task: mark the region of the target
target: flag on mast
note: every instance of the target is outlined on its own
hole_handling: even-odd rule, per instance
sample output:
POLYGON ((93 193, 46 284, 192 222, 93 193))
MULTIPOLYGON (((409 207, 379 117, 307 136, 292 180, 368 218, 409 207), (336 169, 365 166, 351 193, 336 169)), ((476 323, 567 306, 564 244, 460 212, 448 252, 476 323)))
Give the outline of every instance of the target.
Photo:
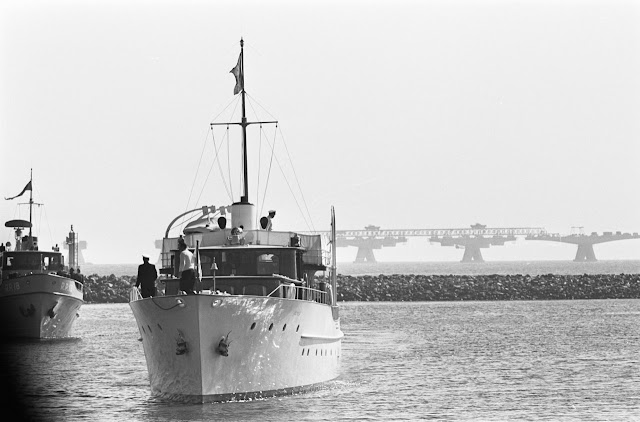
POLYGON ((32 191, 32 183, 33 182, 29 181, 23 190, 17 195, 13 197, 7 198, 4 199, 7 200, 11 200, 16 198, 19 197, 24 194, 27 190, 32 191))
POLYGON ((242 59, 242 53, 241 53, 238 59, 238 61, 236 65, 230 72, 234 75, 236 80, 236 84, 234 88, 234 96, 243 90, 242 59))

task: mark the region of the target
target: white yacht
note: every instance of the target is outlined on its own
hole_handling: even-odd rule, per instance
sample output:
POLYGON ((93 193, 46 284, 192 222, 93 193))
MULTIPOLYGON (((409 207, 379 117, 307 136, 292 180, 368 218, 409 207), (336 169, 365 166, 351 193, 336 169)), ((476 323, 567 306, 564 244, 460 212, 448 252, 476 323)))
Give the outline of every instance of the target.
POLYGON ((167 398, 187 401, 206 402, 248 399, 296 393, 315 388, 339 376, 342 334, 336 297, 335 238, 335 219, 332 207, 330 237, 271 229, 272 212, 258 219, 255 205, 249 201, 248 187, 246 127, 251 124, 272 122, 248 122, 245 113, 243 40, 237 65, 232 71, 237 79, 235 93, 242 96, 242 119, 236 123, 242 128, 244 184, 243 193, 238 202, 218 207, 206 206, 181 214, 169 224, 162 242, 162 264, 160 280, 165 287, 159 296, 142 298, 138 289, 132 287, 130 305, 139 330, 147 364, 152 393, 167 398), (199 276, 195 294, 187 294, 179 289, 179 240, 184 240, 196 259, 199 276), (202 213, 176 236, 168 236, 176 221, 190 213, 202 213), (316 273, 326 271, 329 277, 316 278, 316 273))

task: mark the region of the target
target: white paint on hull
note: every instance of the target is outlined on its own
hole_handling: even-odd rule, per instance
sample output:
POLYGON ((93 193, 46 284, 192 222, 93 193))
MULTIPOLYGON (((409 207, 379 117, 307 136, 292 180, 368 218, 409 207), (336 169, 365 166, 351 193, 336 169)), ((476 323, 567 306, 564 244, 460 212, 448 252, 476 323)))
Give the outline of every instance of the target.
POLYGON ((315 387, 338 376, 342 334, 338 317, 334 320, 331 306, 310 301, 256 296, 183 295, 142 299, 130 303, 142 337, 152 392, 163 396, 192 399, 199 401, 213 401, 294 393, 315 387), (223 337, 229 339, 228 356, 223 356, 216 350, 223 337))

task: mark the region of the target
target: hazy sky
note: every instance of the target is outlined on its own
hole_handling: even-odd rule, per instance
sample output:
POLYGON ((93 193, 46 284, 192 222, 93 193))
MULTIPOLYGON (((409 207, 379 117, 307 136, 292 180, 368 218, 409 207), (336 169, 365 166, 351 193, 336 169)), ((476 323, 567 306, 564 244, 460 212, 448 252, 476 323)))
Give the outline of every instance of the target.
MULTIPOLYGON (((230 205, 217 163, 203 185, 215 155, 208 123, 234 101, 232 68, 238 59, 240 36, 245 38, 246 87, 259 118, 277 119, 286 144, 276 143, 277 158, 284 167, 288 150, 315 229, 328 229, 330 206, 335 205, 339 229, 358 229, 373 223, 384 228, 458 228, 478 222, 493 227, 541 227, 567 235, 575 225, 587 231, 640 231, 639 159, 640 117, 640 3, 635 1, 290 1, 286 2, 198 1, 10 1, 0 2, 0 196, 7 197, 21 192, 33 167, 35 201, 46 204, 37 210, 35 221, 42 248, 63 242, 71 224, 88 245, 84 258, 93 263, 137 263, 142 252, 155 252, 154 245, 175 215, 199 205, 230 205)), ((275 229, 309 230, 274 162, 263 210, 276 209, 275 229)), ((489 259, 574 258, 575 246, 521 241, 482 252, 489 259)), ((460 260, 463 251, 432 245, 423 240, 377 252, 378 260, 460 260)), ((640 239, 596 246, 598 258, 640 258, 640 239)), ((28 216, 28 209, 17 200, 0 202, 1 220, 28 216)), ((262 136, 256 126, 248 133, 251 151, 273 140, 274 127, 265 127, 262 136)), ((352 260, 356 249, 339 249, 339 259, 352 260)), ((12 240, 12 232, 2 226, 0 241, 12 240)), ((226 145, 221 163, 228 176, 226 145)), ((234 181, 234 200, 238 200, 240 183, 234 181)), ((231 142, 239 143, 238 132, 230 131, 231 142)))

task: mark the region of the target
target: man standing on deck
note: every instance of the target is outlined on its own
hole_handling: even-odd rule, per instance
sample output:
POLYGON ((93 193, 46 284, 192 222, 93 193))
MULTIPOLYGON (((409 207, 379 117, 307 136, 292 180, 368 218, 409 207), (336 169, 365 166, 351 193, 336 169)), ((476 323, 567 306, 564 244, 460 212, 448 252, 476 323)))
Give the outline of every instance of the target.
POLYGON ((141 294, 143 298, 151 297, 152 296, 156 296, 156 291, 155 282, 158 276, 157 271, 155 265, 149 263, 149 256, 143 253, 143 264, 139 265, 136 286, 137 287, 141 286, 141 294))
POLYGON ((187 294, 195 294, 194 288, 195 280, 195 273, 194 256, 188 249, 185 241, 181 238, 179 242, 180 255, 179 260, 180 284, 180 290, 185 292, 187 294))

